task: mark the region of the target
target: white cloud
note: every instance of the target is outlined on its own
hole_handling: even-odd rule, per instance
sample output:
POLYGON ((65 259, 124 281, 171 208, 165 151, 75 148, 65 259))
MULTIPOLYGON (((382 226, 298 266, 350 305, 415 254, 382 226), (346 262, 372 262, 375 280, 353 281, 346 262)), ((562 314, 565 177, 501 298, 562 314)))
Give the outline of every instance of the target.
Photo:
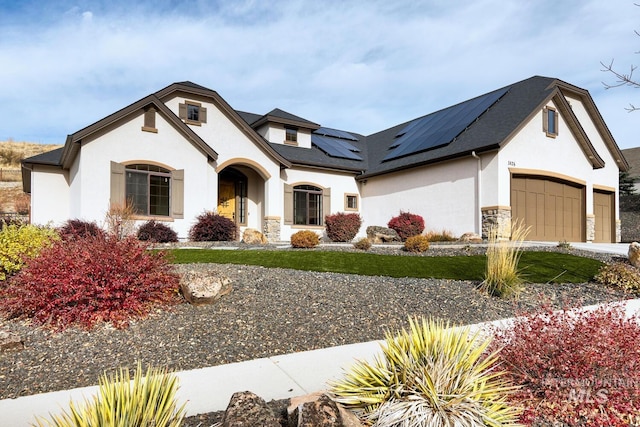
POLYGON ((179 2, 160 0, 146 3, 92 2, 90 7, 50 7, 38 22, 32 15, 15 16, 15 24, 0 26, 0 81, 4 82, 0 98, 0 114, 13 119, 0 125, 0 138, 31 139, 59 143, 69 134, 174 81, 190 80, 218 91, 235 108, 263 114, 276 106, 324 125, 368 134, 536 74, 557 77, 590 90, 622 147, 640 145, 634 138, 638 125, 623 111, 636 92, 628 90, 603 91, 599 62, 615 58, 620 65, 640 62, 633 52, 637 51, 640 39, 633 34, 640 11, 632 3, 613 6, 597 0, 557 2, 549 0, 530 2, 483 0, 446 3, 435 1, 288 1, 179 2), (31 120, 35 104, 39 113, 38 121, 31 120))

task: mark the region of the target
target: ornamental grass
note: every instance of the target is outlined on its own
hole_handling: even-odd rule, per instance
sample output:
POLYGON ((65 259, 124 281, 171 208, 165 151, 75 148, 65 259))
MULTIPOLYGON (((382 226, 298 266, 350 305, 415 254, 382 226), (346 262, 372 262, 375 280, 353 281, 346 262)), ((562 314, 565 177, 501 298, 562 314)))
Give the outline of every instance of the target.
POLYGON ((387 332, 381 355, 375 358, 373 362, 359 361, 345 373, 344 378, 329 384, 336 401, 353 410, 366 422, 374 426, 416 427, 421 426, 514 426, 521 410, 507 404, 507 396, 515 390, 506 379, 505 373, 498 369, 496 353, 487 355, 485 351, 491 342, 490 338, 480 339, 477 334, 471 334, 468 328, 453 328, 441 321, 409 319, 409 331, 403 329, 396 335, 387 332))

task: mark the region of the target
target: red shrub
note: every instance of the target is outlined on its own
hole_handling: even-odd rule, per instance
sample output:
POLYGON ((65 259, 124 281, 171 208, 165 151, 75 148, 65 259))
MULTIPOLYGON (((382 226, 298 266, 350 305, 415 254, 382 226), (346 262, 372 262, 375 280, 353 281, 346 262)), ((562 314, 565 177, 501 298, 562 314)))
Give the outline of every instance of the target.
POLYGON ((63 240, 69 240, 91 236, 104 236, 104 231, 97 225, 96 221, 92 222, 85 221, 78 219, 68 219, 62 226, 58 228, 58 232, 63 240))
POLYGON ((497 331, 492 350, 503 349, 498 353, 504 367, 509 370, 512 381, 523 387, 511 397, 514 403, 525 408, 520 421, 527 424, 535 422, 549 422, 554 426, 557 421, 570 426, 628 426, 632 415, 638 416, 640 409, 640 325, 637 318, 626 319, 624 309, 619 306, 608 306, 585 312, 566 311, 554 312, 546 307, 537 313, 529 314, 517 320, 512 328, 497 331))
POLYGON ((132 237, 119 241, 114 237, 88 237, 64 241, 58 241, 51 247, 44 250, 15 276, 11 279, 6 287, 0 289, 0 309, 10 317, 31 318, 38 323, 48 325, 56 329, 63 329, 73 324, 89 328, 102 321, 110 322, 117 327, 126 327, 131 318, 144 317, 154 306, 178 301, 178 290, 179 279, 165 259, 163 253, 147 252, 143 244, 132 237))
POLYGON ((148 241, 161 243, 174 242, 178 241, 177 233, 167 225, 162 223, 151 220, 141 225, 137 232, 137 238, 142 241, 148 241))
POLYGON ((334 242, 349 242, 357 235, 362 223, 362 219, 358 213, 336 213, 338 214, 328 215, 325 218, 325 223, 327 236, 334 242))
POLYGON ((196 218, 196 222, 191 228, 189 232, 189 238, 193 241, 232 241, 237 239, 238 230, 235 222, 230 219, 212 212, 205 212, 196 218))
POLYGON ((403 212, 401 211, 399 216, 393 218, 388 222, 388 227, 396 231, 403 242, 410 236, 420 235, 424 231, 425 225, 424 220, 420 215, 412 214, 408 212, 403 212))

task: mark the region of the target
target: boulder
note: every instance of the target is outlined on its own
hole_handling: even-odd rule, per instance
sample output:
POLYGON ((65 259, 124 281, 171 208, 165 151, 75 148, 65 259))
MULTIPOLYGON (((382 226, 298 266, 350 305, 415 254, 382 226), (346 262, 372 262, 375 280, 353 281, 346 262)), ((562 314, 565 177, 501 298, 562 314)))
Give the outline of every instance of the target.
POLYGON ((400 242, 401 239, 396 231, 390 228, 378 226, 370 226, 366 228, 367 237, 375 244, 390 242, 400 242))
POLYGON ((628 256, 629 261, 634 267, 639 268, 640 268, 640 243, 636 242, 632 242, 629 247, 628 256))
POLYGON ((0 331, 0 352, 8 351, 13 350, 22 350, 24 347, 24 343, 21 339, 17 334, 5 331, 0 331))
POLYGON ((222 296, 228 294, 232 289, 231 282, 229 278, 225 276, 215 276, 214 274, 197 271, 188 271, 181 276, 180 285, 183 296, 188 302, 195 305, 210 304, 214 302, 222 296))
POLYGON ((471 232, 467 232, 462 235, 459 239, 460 242, 465 243, 482 243, 482 237, 479 235, 475 233, 471 232))
POLYGON ((328 395, 321 393, 313 393, 315 394, 292 399, 291 404, 288 409, 289 417, 289 427, 362 427, 362 424, 355 414, 345 409, 339 404, 333 401, 328 395))
POLYGON ((248 228, 244 230, 242 238, 242 242, 249 245, 263 245, 268 243, 268 241, 264 235, 264 234, 259 231, 255 229, 248 228))
POLYGON ((233 394, 228 405, 222 421, 222 427, 252 427, 256 426, 271 427, 280 427, 281 425, 278 418, 274 414, 263 399, 248 390, 244 392, 238 392, 233 394))

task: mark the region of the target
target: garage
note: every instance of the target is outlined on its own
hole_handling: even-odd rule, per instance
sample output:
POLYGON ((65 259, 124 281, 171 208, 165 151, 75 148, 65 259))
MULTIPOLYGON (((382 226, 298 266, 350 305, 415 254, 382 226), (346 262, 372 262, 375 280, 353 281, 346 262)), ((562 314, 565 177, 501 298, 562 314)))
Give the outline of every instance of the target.
POLYGON ((513 175, 511 179, 511 198, 512 220, 520 219, 525 225, 531 228, 526 240, 551 241, 585 241, 585 194, 584 185, 542 176, 523 176, 513 175))
POLYGON ((595 229, 594 242, 601 243, 610 243, 615 242, 615 229, 614 220, 615 216, 614 209, 614 193, 603 191, 594 191, 593 197, 594 203, 595 229))

